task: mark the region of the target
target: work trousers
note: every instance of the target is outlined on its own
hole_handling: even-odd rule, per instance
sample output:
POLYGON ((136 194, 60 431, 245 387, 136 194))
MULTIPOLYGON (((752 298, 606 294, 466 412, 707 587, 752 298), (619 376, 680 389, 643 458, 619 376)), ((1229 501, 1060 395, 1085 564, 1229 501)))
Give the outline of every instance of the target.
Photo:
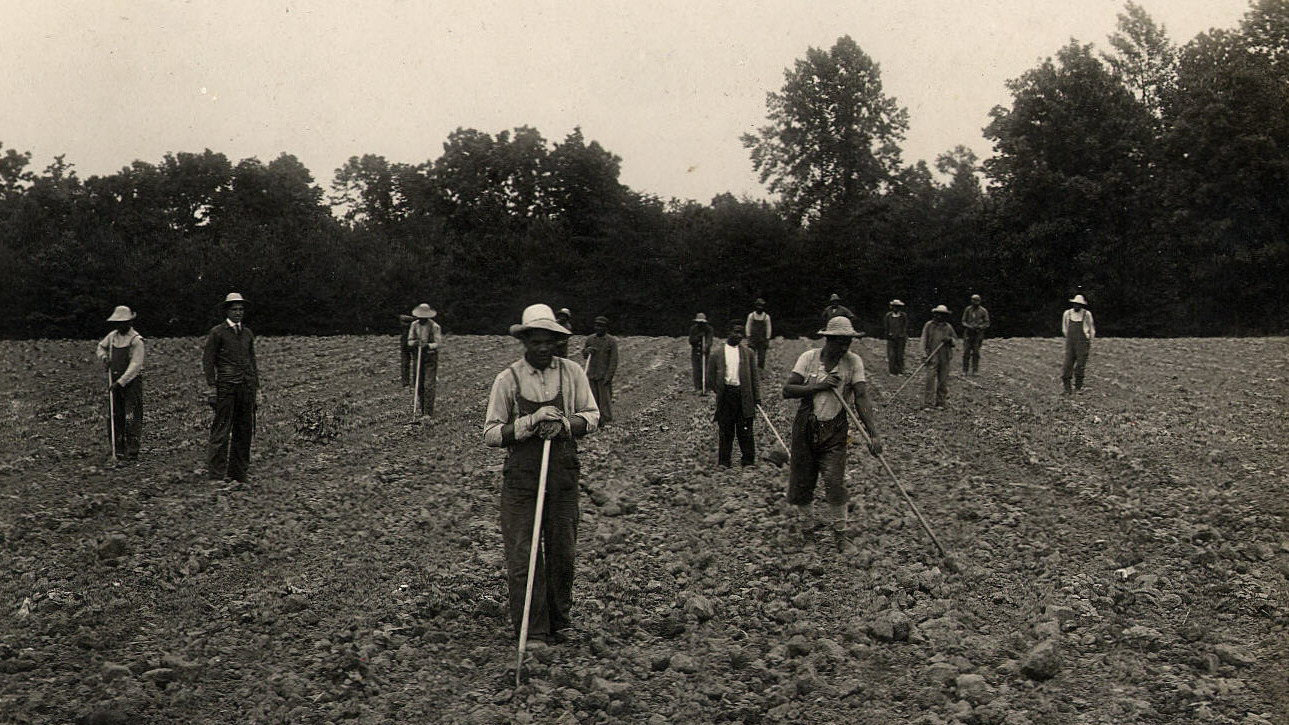
POLYGON ((208 452, 208 467, 212 478, 229 478, 241 481, 245 480, 249 464, 251 444, 255 427, 256 391, 251 383, 217 383, 214 416, 210 433, 208 452))
POLYGON ((1077 336, 1066 337, 1065 354, 1062 372, 1062 380, 1067 390, 1070 389, 1071 378, 1075 388, 1082 389, 1086 364, 1090 351, 1090 341, 1082 335, 1080 330, 1077 336))
POLYGON ((692 378, 693 386, 695 391, 707 392, 712 386, 710 382, 704 390, 704 373, 706 362, 706 357, 703 352, 702 348, 691 348, 691 356, 692 378))
MULTIPOLYGON (((575 571, 577 534, 580 515, 578 499, 579 471, 575 453, 565 452, 558 440, 552 447, 529 621, 529 634, 539 639, 568 626, 571 621, 572 593, 575 571)), ((500 525, 504 544, 510 621, 517 635, 521 630, 541 458, 529 451, 513 453, 507 461, 501 495, 500 525)), ((518 445, 525 448, 540 450, 541 440, 535 439, 518 445)))
POLYGON ((115 434, 115 452, 120 457, 128 460, 137 459, 140 450, 143 410, 142 378, 137 377, 129 383, 111 391, 115 434))
POLYGON ((924 405, 939 407, 945 405, 948 393, 948 384, 950 373, 950 364, 951 360, 946 351, 942 350, 935 355, 926 365, 924 396, 924 405))
POLYGON ((592 394, 597 404, 600 414, 600 424, 610 423, 613 419, 611 403, 612 395, 612 382, 599 379, 590 379, 589 382, 592 394))
POLYGON ((745 466, 754 464, 755 460, 753 425, 753 416, 742 410, 741 393, 740 387, 726 385, 718 394, 715 418, 718 425, 718 465, 731 467, 733 440, 737 437, 741 455, 740 463, 745 466))
POLYGON ((964 341, 962 363, 963 373, 978 372, 980 356, 980 352, 984 337, 984 331, 969 328, 964 331, 964 341))
POLYGON ((791 445, 790 474, 787 496, 789 504, 804 505, 813 501, 818 479, 823 478, 827 503, 835 505, 845 504, 847 498, 844 477, 847 457, 848 421, 845 412, 830 420, 821 421, 816 418, 808 398, 805 404, 799 408, 793 422, 791 445))
POLYGON ((412 361, 415 353, 413 348, 407 344, 407 335, 405 330, 399 337, 401 382, 404 387, 411 386, 410 378, 413 365, 412 361))
POLYGON ((758 340, 754 339, 749 342, 749 346, 756 354, 758 370, 764 371, 765 362, 768 352, 768 341, 764 340, 758 340))
POLYGON ((905 359, 905 350, 907 338, 887 338, 887 350, 888 372, 893 375, 900 375, 904 373, 905 359))
MULTIPOLYGON (((437 357, 437 352, 421 351, 419 411, 422 415, 433 415, 434 407, 436 393, 437 371, 438 364, 437 357)), ((416 351, 412 350, 412 358, 416 357, 416 351)))

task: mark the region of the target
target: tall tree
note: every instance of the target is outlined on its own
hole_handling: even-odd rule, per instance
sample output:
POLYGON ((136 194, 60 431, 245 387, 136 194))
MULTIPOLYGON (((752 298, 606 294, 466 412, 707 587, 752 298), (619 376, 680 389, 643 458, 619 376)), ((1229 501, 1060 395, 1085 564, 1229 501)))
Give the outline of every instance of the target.
POLYGON ((900 169, 900 144, 908 127, 908 112, 883 92, 879 66, 848 36, 841 37, 829 51, 812 48, 785 73, 785 82, 780 91, 767 94, 768 124, 741 138, 763 183, 769 182, 769 190, 780 195, 786 215, 795 222, 831 214, 853 214, 864 202, 879 194, 900 169))
POLYGON ((1114 52, 1101 54, 1104 60, 1138 100, 1146 106, 1157 119, 1161 115, 1163 99, 1175 81, 1177 50, 1167 35, 1164 26, 1156 24, 1143 7, 1130 1, 1125 4, 1125 12, 1117 15, 1117 31, 1107 39, 1114 52))

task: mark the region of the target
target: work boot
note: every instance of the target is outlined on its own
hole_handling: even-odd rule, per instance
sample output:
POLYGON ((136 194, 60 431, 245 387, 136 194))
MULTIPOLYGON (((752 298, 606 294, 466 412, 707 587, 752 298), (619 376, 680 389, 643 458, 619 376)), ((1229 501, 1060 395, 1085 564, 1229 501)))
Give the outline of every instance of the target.
POLYGON ((838 553, 847 556, 854 556, 858 554, 858 548, 849 539, 846 535, 845 530, 833 527, 833 543, 838 553))
POLYGON ((1064 394, 1068 396, 1073 394, 1073 389, 1070 380, 1066 379, 1063 379, 1064 394))

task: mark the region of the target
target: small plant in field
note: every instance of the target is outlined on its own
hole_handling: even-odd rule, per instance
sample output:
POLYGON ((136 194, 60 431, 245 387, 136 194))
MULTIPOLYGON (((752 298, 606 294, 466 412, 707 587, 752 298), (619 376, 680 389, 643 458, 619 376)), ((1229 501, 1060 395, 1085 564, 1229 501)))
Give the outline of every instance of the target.
POLYGON ((353 421, 349 419, 355 412, 354 406, 343 401, 330 404, 314 399, 306 400, 301 410, 295 414, 295 436, 299 441, 318 443, 335 439, 346 429, 352 427, 353 421))

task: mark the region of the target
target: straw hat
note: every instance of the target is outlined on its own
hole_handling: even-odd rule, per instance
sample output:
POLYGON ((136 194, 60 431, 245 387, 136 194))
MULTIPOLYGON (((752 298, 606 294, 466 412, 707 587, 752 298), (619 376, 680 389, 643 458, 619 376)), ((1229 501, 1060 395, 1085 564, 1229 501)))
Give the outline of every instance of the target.
POLYGON ((840 302, 841 300, 840 296, 839 295, 834 293, 830 295, 829 301, 832 302, 840 302))
POLYGON ((817 335, 828 337, 849 337, 856 338, 863 337, 863 333, 855 331, 851 322, 846 316, 835 316, 830 319, 823 330, 817 331, 817 335))
POLYGON ((436 316, 437 312, 426 303, 421 303, 412 310, 412 316, 421 319, 429 319, 436 316))
POLYGON ((231 292, 224 298, 223 304, 226 305, 236 302, 247 303, 240 293, 235 292, 231 292))
POLYGON ((602 324, 607 325, 609 322, 608 318, 604 316, 597 316, 594 320, 594 324, 602 324))
POLYGON ((700 312, 696 314, 695 319, 694 317, 693 322, 700 323, 707 323, 708 321, 705 314, 700 312))
POLYGON ((933 314, 938 313, 947 314, 945 315, 951 314, 949 310, 945 305, 941 304, 932 309, 933 314))
POLYGON ((981 296, 978 294, 972 294, 970 299, 974 302, 977 302, 982 300, 981 296))
POLYGON ((511 325, 509 329, 510 335, 517 337, 530 330, 544 330, 566 336, 571 335, 570 331, 559 324, 555 319, 554 314, 549 306, 541 303, 527 306, 522 313, 520 324, 511 325))
POLYGON ((888 305, 896 307, 901 307, 905 306, 905 303, 898 299, 893 299, 888 305))
POLYGON ((1077 294, 1068 302, 1080 304, 1086 306, 1087 302, 1082 294, 1077 294))
POLYGON ((123 306, 116 306, 111 316, 106 320, 109 322, 122 322, 134 320, 137 315, 127 306, 121 305, 123 306))

